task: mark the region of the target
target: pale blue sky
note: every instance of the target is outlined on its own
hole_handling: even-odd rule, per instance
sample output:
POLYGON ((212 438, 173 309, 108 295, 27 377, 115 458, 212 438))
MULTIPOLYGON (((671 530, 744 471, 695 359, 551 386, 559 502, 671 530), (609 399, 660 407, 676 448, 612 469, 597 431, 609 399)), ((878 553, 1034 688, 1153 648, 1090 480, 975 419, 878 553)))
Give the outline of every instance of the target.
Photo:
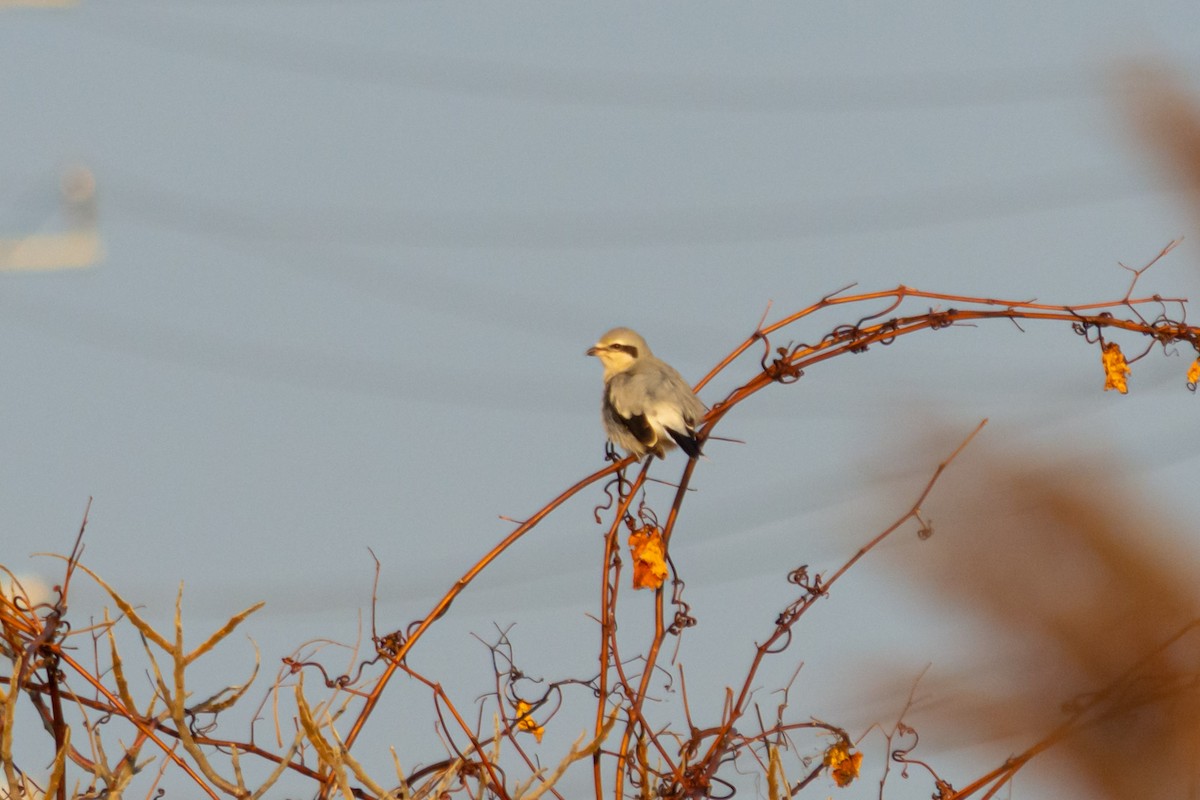
MULTIPOLYGON (((0 371, 6 381, 0 487, 0 562, 32 572, 31 551, 68 551, 88 496, 94 496, 85 562, 163 620, 182 579, 190 623, 202 631, 260 598, 268 605, 248 626, 269 665, 308 637, 353 638, 356 610, 369 603, 373 550, 383 564, 379 613, 388 631, 418 617, 508 526, 602 464, 598 366, 582 353, 607 328, 629 324, 692 380, 751 332, 769 301, 778 317, 847 284, 1080 303, 1121 297, 1128 280, 1116 263, 1142 264, 1193 224, 1133 141, 1112 92, 1117 67, 1132 57, 1195 65, 1200 9, 1186 2, 953 3, 779 3, 109 2, 61 10, 3 10, 0 23, 0 237, 54 229, 61 169, 80 162, 95 172, 106 260, 90 271, 0 275, 0 371)), ((904 508, 940 455, 920 450, 922 424, 942 423, 941 446, 988 416, 991 442, 1065 452, 1086 445, 1194 514, 1193 484, 1170 477, 1195 469, 1196 445, 1180 436, 1199 402, 1182 387, 1183 361, 1151 357, 1138 366, 1129 398, 1102 394, 1098 357, 1067 329, 996 327, 941 332, 828 364, 747 404, 718 431, 747 444, 712 444, 673 548, 708 636, 750 618, 766 628, 775 608, 731 606, 796 560, 833 567, 904 508)), ((599 542, 593 490, 516 548, 458 602, 421 661, 435 673, 485 655, 466 632, 519 620, 529 669, 553 675, 572 634, 590 630, 599 542)), ((1197 295, 1195 236, 1145 278, 1146 293, 1197 295)), ((749 362, 719 380, 708 401, 753 372, 749 362)), ((363 747, 389 744, 384 726, 369 726, 363 747)), ((215 661, 244 666, 240 643, 215 661)), ((440 757, 415 745, 406 764, 440 757)))

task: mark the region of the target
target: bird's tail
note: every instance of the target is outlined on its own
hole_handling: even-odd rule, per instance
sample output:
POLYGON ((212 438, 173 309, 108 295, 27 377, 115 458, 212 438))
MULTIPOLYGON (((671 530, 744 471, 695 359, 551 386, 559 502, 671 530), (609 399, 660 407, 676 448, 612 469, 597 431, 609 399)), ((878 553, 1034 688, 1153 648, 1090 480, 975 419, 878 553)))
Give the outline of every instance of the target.
POLYGON ((688 431, 684 434, 668 428, 667 431, 676 444, 691 458, 698 458, 701 454, 701 446, 693 431, 688 431))

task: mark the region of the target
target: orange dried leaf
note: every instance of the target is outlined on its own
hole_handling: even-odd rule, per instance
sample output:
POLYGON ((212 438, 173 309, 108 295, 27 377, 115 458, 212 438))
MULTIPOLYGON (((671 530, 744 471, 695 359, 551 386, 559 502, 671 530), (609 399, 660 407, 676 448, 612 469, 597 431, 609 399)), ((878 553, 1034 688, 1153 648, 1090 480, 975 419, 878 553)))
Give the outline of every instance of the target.
POLYGON ((517 704, 517 727, 521 730, 533 734, 537 742, 541 743, 544 733, 544 728, 535 721, 530 715, 531 708, 530 704, 523 700, 519 700, 517 704))
POLYGON ((1131 372, 1117 342, 1108 342, 1103 345, 1102 352, 1102 362, 1105 372, 1105 381, 1104 390, 1116 389, 1123 394, 1128 392, 1127 377, 1131 372))
POLYGON ((863 757, 861 752, 851 752, 851 744, 843 739, 828 748, 824 757, 824 763, 829 767, 831 776, 837 785, 843 788, 849 785, 859 774, 863 757))
POLYGON ((859 774, 863 756, 862 752, 854 752, 836 768, 832 770, 832 774, 835 781, 839 787, 847 787, 859 774))
POLYGON ((1200 384, 1200 358, 1197 358, 1190 366, 1187 373, 1187 382, 1193 385, 1200 384))
POLYGON ((629 536, 629 543, 633 565, 633 589, 659 589, 669 573, 665 561, 665 546, 660 528, 638 528, 629 536))

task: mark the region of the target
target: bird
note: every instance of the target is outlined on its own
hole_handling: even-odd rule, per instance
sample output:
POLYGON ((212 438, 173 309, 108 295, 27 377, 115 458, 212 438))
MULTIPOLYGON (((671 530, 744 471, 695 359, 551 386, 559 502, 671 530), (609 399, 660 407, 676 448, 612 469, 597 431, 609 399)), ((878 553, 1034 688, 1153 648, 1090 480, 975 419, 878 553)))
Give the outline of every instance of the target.
POLYGON ((617 327, 605 333, 585 354, 599 358, 604 368, 604 387, 602 403, 602 420, 609 442, 640 458, 648 453, 663 459, 666 451, 677 445, 692 459, 701 456, 701 446, 694 428, 708 410, 676 370, 653 354, 641 335, 626 327, 617 327))

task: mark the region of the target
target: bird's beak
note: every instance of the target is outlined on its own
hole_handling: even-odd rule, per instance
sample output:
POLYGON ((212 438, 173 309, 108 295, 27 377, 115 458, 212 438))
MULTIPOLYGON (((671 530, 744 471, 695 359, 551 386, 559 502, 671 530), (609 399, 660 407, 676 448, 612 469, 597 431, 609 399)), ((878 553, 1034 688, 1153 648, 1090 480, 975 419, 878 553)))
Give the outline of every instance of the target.
POLYGON ((599 351, 599 347, 593 346, 586 351, 585 355, 592 356, 596 356, 599 351))

